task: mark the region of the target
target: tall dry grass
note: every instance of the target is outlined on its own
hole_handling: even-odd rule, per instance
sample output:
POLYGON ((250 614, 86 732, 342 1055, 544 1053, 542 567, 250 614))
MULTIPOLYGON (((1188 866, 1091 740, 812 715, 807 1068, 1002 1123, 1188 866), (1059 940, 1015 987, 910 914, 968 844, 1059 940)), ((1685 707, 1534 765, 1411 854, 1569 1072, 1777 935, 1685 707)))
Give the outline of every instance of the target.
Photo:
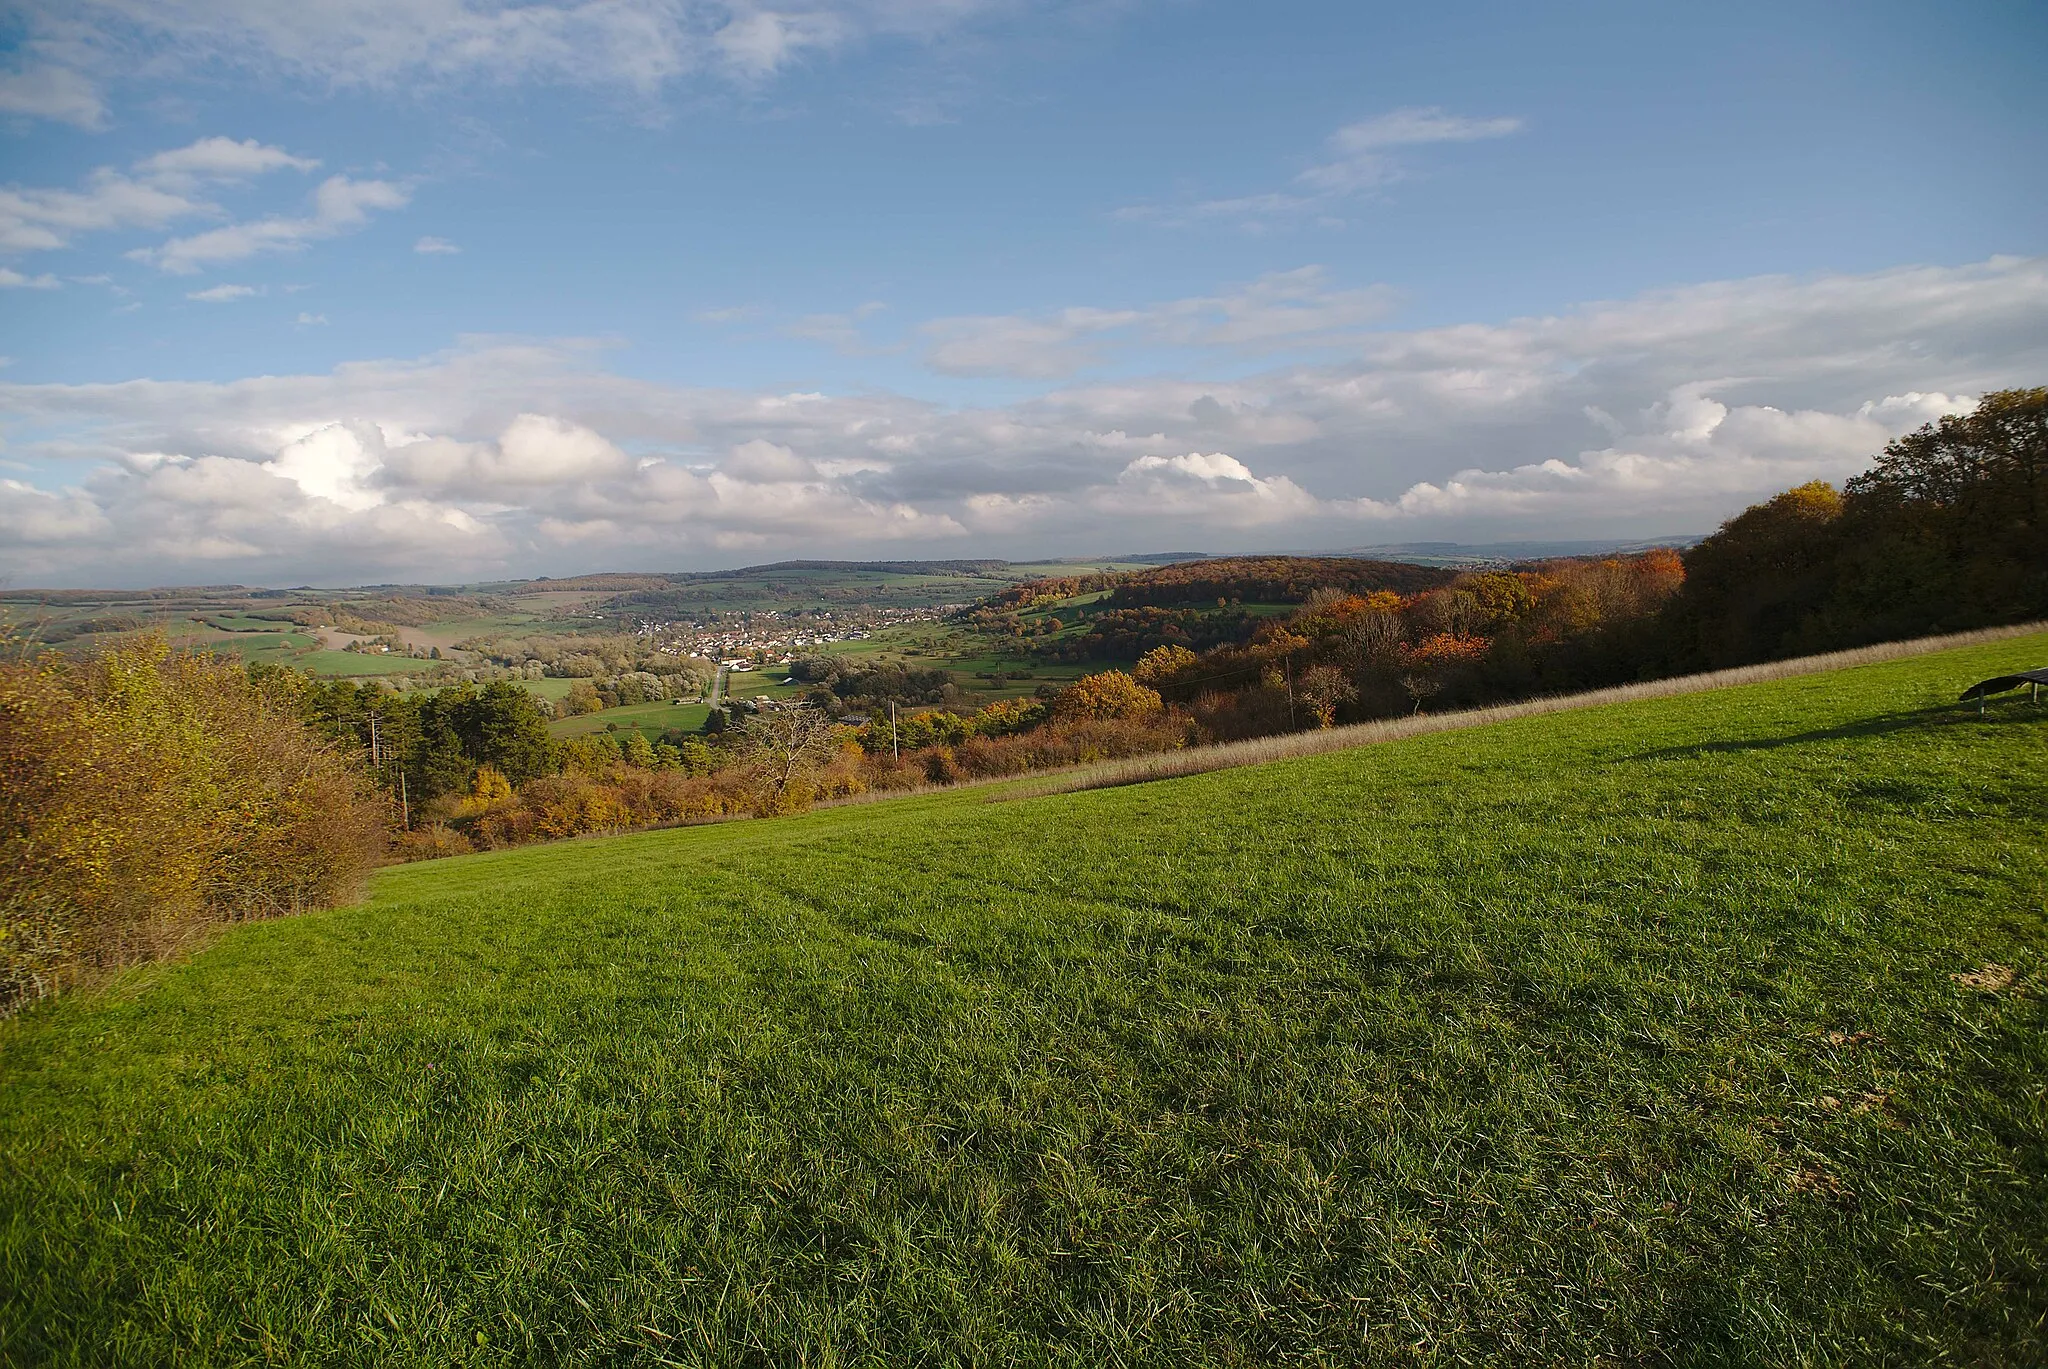
POLYGON ((287 914, 351 898, 384 852, 384 812, 355 763, 315 737, 296 717, 290 699, 264 692, 235 664, 170 651, 161 638, 147 638, 80 659, 28 654, 0 665, 0 1012, 130 964, 170 954, 221 922, 287 914))

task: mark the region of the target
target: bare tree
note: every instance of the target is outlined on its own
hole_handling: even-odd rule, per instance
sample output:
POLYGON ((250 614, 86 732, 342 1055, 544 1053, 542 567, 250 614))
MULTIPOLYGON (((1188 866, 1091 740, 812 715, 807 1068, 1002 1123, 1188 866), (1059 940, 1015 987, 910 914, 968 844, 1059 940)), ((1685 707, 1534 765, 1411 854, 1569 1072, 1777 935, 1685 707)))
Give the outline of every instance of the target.
POLYGON ((1441 692, 1444 686, 1442 681, 1428 674, 1415 673, 1402 675, 1399 682, 1402 688, 1414 702, 1414 712, 1420 713, 1425 700, 1441 692))
POLYGON ((832 720, 820 710, 800 706, 779 708, 748 720, 741 731, 741 753, 744 763, 760 777, 772 811, 786 811, 793 785, 829 760, 833 749, 832 720))
POLYGON ((1368 666, 1380 666, 1391 662, 1397 658, 1406 635, 1399 613, 1381 611, 1363 614, 1345 630, 1346 644, 1359 663, 1368 666))

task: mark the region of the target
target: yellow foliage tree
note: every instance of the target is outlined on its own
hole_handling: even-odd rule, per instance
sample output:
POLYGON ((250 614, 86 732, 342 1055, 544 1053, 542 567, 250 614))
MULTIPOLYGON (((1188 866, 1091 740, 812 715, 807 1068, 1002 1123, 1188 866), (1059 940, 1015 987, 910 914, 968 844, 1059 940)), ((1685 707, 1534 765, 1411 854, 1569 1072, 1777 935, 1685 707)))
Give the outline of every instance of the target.
POLYGON ((1159 693, 1140 684, 1125 672, 1113 670, 1082 677, 1058 695, 1054 702, 1054 714, 1056 718, 1100 720, 1136 718, 1162 709, 1163 701, 1159 693))
POLYGON ((1199 659, 1195 652, 1184 646, 1170 644, 1153 648, 1140 657, 1132 674, 1139 684, 1152 686, 1188 667, 1195 665, 1199 659))
POLYGON ((484 765, 478 768, 473 784, 471 798, 473 803, 481 810, 512 798, 513 786, 507 777, 492 766, 484 765))

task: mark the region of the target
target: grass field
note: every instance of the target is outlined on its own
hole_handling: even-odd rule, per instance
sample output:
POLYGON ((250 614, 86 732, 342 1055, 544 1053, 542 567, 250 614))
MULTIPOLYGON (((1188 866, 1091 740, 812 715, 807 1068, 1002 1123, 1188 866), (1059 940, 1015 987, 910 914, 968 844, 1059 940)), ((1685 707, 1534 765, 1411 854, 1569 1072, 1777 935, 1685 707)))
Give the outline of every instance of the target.
MULTIPOLYGON (((605 730, 615 724, 617 729, 634 728, 653 740, 669 729, 699 730, 709 715, 709 704, 699 702, 677 705, 667 699, 650 703, 617 707, 549 723, 550 731, 557 737, 571 737, 605 730)), ((802 686, 783 686, 780 682, 784 677, 778 667, 770 666, 757 670, 729 674, 724 696, 727 700, 760 696, 787 698, 801 695, 802 686)))
POLYGON ((1029 799, 1002 785, 813 814, 482 855, 385 871, 362 906, 236 929, 199 954, 0 1024, 0 1358, 54 1364, 1318 1364, 2041 1365, 2048 1353, 2048 706, 2002 700, 1981 716, 1948 702, 1976 677, 2048 661, 2040 635, 1805 678, 1543 716, 1186 779, 1029 799))
POLYGON ((669 729, 679 728, 692 731, 700 729, 708 717, 709 705, 701 703, 677 705, 667 701, 618 707, 549 723, 549 729, 554 736, 566 738, 602 731, 614 723, 618 729, 634 728, 654 739, 669 729))
POLYGON ((1130 661, 1053 662, 1035 658, 1015 643, 951 623, 921 623, 880 629, 862 641, 833 644, 826 653, 864 661, 885 662, 920 669, 946 669, 973 704, 1032 695, 1041 684, 1063 687, 1086 673, 1132 665, 1130 661), (986 672, 1028 671, 1031 678, 997 683, 977 677, 986 672))

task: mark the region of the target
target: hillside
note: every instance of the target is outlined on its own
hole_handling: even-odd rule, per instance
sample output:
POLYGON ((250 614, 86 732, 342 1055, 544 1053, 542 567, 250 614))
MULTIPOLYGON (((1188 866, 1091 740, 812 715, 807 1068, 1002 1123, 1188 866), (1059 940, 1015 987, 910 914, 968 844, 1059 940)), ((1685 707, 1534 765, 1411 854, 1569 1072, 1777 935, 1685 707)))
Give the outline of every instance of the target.
POLYGON ((2048 661, 2047 634, 1823 675, 1546 716, 1166 782, 1026 799, 1002 786, 771 820, 535 848, 387 870, 364 906, 238 928, 199 954, 0 1023, 0 1359, 22 1363, 837 1364, 925 1363, 1218 1364, 1324 1363, 2037 1364, 2048 1358, 2048 844, 2048 706, 2007 698, 1980 715, 1950 702, 1975 678, 2048 661))

